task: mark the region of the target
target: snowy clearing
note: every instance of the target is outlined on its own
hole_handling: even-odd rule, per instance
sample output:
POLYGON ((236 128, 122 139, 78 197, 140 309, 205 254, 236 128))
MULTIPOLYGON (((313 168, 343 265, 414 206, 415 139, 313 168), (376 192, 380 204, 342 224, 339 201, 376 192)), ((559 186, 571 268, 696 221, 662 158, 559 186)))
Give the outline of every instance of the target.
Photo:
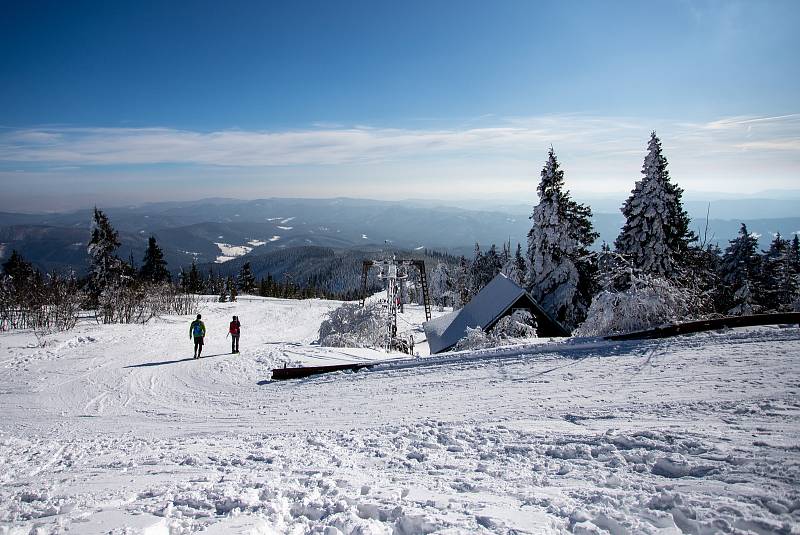
MULTIPOLYGON (((666 340, 614 343, 588 339, 551 341, 401 361, 358 373, 340 373, 287 382, 269 382, 271 368, 287 363, 334 363, 387 358, 385 353, 368 349, 323 348, 312 344, 325 313, 339 302, 251 299, 230 303, 205 303, 202 311, 208 334, 202 360, 192 360, 187 317, 166 317, 146 325, 80 325, 73 331, 39 337, 30 332, 0 333, 0 533, 328 533, 800 533, 800 373, 800 328, 767 327, 708 333, 666 340), (234 313, 242 319, 241 355, 230 355, 225 325, 234 313)), ((417 307, 401 317, 418 326, 423 314, 417 307)))
POLYGON ((222 263, 244 255, 253 250, 253 247, 242 245, 233 245, 225 243, 215 243, 222 254, 216 258, 215 263, 222 263))

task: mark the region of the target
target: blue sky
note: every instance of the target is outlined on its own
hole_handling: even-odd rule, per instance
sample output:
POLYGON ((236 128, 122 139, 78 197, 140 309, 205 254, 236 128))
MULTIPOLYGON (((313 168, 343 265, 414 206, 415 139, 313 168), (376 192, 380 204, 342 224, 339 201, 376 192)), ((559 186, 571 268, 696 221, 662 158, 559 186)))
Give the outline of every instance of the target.
POLYGON ((800 2, 669 1, 657 2, 223 2, 5 2, 0 24, 0 183, 8 194, 0 209, 41 204, 42 209, 97 202, 118 204, 168 198, 347 195, 392 198, 403 183, 403 197, 531 197, 547 148, 552 143, 566 168, 568 184, 576 193, 627 192, 637 178, 649 130, 656 129, 662 138, 676 180, 689 190, 753 191, 769 188, 797 188, 800 159, 800 65, 795 56, 800 47, 800 2), (31 184, 40 192, 29 200, 31 184))

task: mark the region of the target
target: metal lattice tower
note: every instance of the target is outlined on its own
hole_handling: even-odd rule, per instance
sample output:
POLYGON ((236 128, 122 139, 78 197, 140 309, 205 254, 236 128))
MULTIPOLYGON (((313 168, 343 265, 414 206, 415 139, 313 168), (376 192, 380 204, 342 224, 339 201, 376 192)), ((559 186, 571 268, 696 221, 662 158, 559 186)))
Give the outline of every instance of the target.
POLYGON ((431 308, 424 261, 420 260, 401 260, 393 258, 380 261, 370 261, 366 259, 363 263, 361 297, 361 305, 364 306, 367 293, 368 274, 371 267, 376 267, 380 269, 378 279, 385 281, 386 287, 386 298, 387 320, 386 327, 387 339, 386 350, 399 349, 405 351, 413 351, 413 337, 410 342, 399 338, 397 331, 397 317, 402 280, 408 278, 409 268, 413 267, 418 269, 420 274, 420 283, 423 295, 423 299, 426 321, 431 319, 431 308))

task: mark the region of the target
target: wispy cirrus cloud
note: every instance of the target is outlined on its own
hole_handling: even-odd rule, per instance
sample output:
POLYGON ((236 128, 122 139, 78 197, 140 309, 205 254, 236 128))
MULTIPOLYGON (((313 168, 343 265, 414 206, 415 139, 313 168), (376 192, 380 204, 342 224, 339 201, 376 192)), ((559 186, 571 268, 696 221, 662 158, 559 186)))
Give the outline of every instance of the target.
POLYGON ((168 163, 248 167, 256 166, 333 165, 426 157, 477 149, 484 153, 509 150, 527 143, 543 142, 545 133, 519 127, 504 126, 461 130, 411 130, 371 127, 329 128, 276 132, 231 130, 202 132, 163 128, 89 128, 27 129, 0 134, 0 161, 8 162, 95 165, 164 164, 168 163))
POLYGON ((19 199, 29 194, 32 183, 39 190, 52 186, 59 192, 67 182, 72 193, 93 195, 105 189, 109 198, 180 198, 189 190, 199 195, 241 195, 252 194, 394 196, 399 185, 434 196, 505 194, 510 197, 533 194, 547 147, 553 144, 566 172, 568 188, 588 192, 627 192, 638 178, 649 134, 654 128, 662 139, 673 176, 687 190, 752 191, 769 188, 797 188, 800 171, 800 115, 722 117, 706 123, 568 114, 500 119, 493 116, 447 128, 401 128, 318 124, 306 129, 275 131, 238 130, 198 131, 172 128, 44 127, 0 130, 0 185, 7 194, 15 191, 19 199))
POLYGON ((800 122, 800 114, 787 114, 789 115, 759 117, 747 116, 730 117, 709 122, 702 126, 706 129, 713 130, 733 130, 741 128, 751 128, 752 125, 766 125, 792 127, 796 127, 800 122))
POLYGON ((671 123, 663 121, 575 115, 564 115, 498 120, 496 125, 467 128, 437 129, 408 129, 361 126, 351 127, 319 127, 302 130, 272 131, 223 130, 206 132, 166 128, 89 128, 47 127, 0 131, 0 162, 58 165, 132 165, 183 164, 245 167, 258 166, 333 165, 427 158, 439 158, 463 155, 470 158, 488 158, 513 155, 519 157, 553 143, 570 152, 608 155, 620 152, 641 152, 646 140, 643 136, 652 128, 658 129, 667 145, 687 150, 713 153, 758 150, 798 152, 800 140, 800 113, 775 117, 757 117, 751 116, 724 118, 704 123, 671 123))

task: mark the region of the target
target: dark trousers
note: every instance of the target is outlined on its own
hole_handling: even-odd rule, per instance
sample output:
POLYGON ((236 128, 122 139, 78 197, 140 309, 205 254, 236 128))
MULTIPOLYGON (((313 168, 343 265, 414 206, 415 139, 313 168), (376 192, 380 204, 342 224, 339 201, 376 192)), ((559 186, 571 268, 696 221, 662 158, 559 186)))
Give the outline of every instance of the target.
POLYGON ((240 335, 238 334, 231 334, 232 352, 238 352, 239 350, 239 341, 240 335))
POLYGON ((203 345, 203 337, 194 337, 194 348, 195 354, 199 355, 201 353, 203 345))

